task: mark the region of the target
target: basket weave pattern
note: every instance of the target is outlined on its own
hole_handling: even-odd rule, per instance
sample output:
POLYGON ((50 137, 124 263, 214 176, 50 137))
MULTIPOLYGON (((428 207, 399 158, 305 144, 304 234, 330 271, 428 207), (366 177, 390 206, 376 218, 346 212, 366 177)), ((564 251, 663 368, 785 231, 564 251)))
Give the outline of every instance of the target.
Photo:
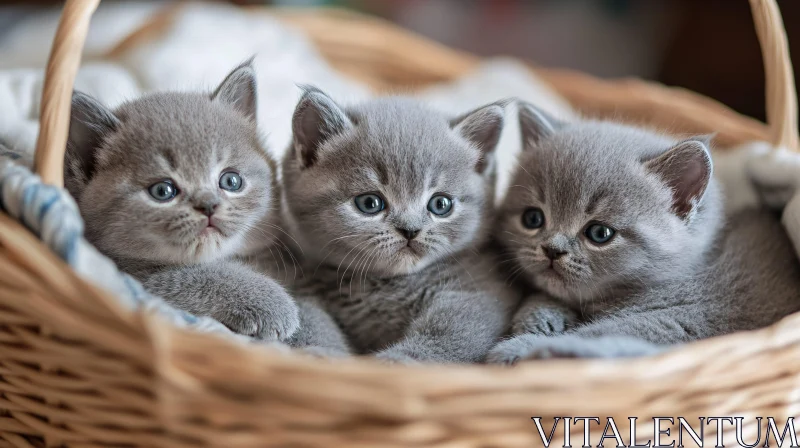
MULTIPOLYGON (((387 367, 362 358, 332 363, 236 343, 166 325, 156 317, 124 311, 111 295, 83 281, 18 222, 0 213, 0 447, 96 447, 113 445, 155 447, 261 447, 265 446, 354 447, 529 447, 542 445, 530 416, 614 416, 624 435, 628 416, 773 416, 780 423, 800 409, 800 315, 793 315, 767 329, 699 342, 654 358, 620 361, 559 361, 526 364, 513 369, 489 367, 387 367)), ((613 115, 690 132, 717 131, 728 146, 756 139, 795 149, 797 145, 795 92, 782 26, 774 1, 751 0, 770 81, 768 88, 769 127, 743 117, 710 100, 691 93, 635 81, 609 82, 561 71, 536 70, 578 109, 594 115, 613 115)), ((411 36, 382 22, 334 13, 299 14, 283 12, 274 14, 305 31, 334 66, 382 91, 453 79, 474 67, 478 59, 411 36)), ((99 0, 67 0, 48 66, 36 158, 37 171, 47 183, 61 186, 69 112, 69 100, 89 20, 99 0)), ((752 438, 758 427, 747 425, 744 436, 752 438)))

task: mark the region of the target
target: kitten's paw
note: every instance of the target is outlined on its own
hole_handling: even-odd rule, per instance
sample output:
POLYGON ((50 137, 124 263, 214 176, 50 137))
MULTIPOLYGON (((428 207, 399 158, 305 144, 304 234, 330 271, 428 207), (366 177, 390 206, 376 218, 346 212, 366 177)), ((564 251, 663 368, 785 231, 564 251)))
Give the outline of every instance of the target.
POLYGON ((578 322, 578 317, 576 313, 562 306, 546 303, 531 306, 533 307, 521 316, 516 317, 512 323, 512 334, 517 335, 529 334, 546 335, 553 335, 563 333, 578 322))
POLYGON ((488 354, 485 361, 490 364, 513 365, 524 359, 529 359, 530 352, 530 348, 535 341, 539 340, 541 336, 530 334, 524 334, 501 342, 494 347, 488 354))
POLYGON ((281 287, 272 287, 264 296, 255 298, 249 297, 227 303, 212 316, 235 332, 263 340, 275 340, 284 341, 291 337, 300 326, 298 309, 293 299, 281 287))
POLYGON ((589 339, 574 335, 563 335, 551 337, 536 335, 522 335, 502 342, 492 349, 487 357, 487 363, 512 365, 524 360, 560 358, 611 358, 630 357, 654 355, 664 350, 664 348, 635 338, 609 336, 589 339))

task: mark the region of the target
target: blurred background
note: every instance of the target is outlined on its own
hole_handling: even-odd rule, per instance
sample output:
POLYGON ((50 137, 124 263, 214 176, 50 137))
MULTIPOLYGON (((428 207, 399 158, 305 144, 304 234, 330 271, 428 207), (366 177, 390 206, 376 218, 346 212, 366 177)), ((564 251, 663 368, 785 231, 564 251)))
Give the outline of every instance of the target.
MULTIPOLYGON (((576 69, 605 78, 633 76, 691 89, 716 99, 745 114, 764 120, 764 100, 762 63, 747 0, 285 0, 255 1, 239 0, 232 3, 308 7, 330 6, 344 7, 379 16, 449 46, 486 56, 505 55, 523 58, 544 66, 576 69)), ((60 3, 44 1, 0 1, 0 37, 17 22, 38 8, 60 3)), ((791 47, 800 52, 800 0, 780 0, 781 7, 791 47)))

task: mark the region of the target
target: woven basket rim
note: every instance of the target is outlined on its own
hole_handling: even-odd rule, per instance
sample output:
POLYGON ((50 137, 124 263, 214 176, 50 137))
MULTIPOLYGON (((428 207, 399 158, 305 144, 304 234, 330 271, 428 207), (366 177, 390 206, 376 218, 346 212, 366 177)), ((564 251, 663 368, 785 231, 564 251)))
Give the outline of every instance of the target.
MULTIPOLYGON (((452 384, 454 374, 481 383, 489 373, 512 383, 514 378, 525 378, 534 370, 538 376, 551 377, 545 382, 552 386, 567 384, 574 386, 579 376, 575 375, 576 366, 586 367, 586 379, 593 382, 620 383, 672 375, 708 362, 709 355, 728 353, 732 347, 738 347, 737 353, 754 353, 780 349, 800 341, 800 333, 793 329, 800 327, 800 312, 788 316, 771 326, 757 330, 745 331, 691 342, 661 354, 643 358, 582 360, 576 359, 563 359, 527 362, 513 369, 491 365, 435 364, 396 366, 383 364, 368 356, 358 356, 332 361, 327 361, 295 351, 289 353, 258 343, 246 344, 211 333, 203 333, 169 324, 156 314, 150 314, 125 309, 112 295, 84 280, 22 225, 0 213, 0 245, 12 248, 19 260, 29 254, 36 254, 25 264, 41 281, 49 283, 48 274, 55 273, 59 283, 68 281, 73 289, 88 296, 93 306, 103 309, 103 319, 108 319, 106 327, 117 329, 120 333, 133 334, 147 333, 147 340, 161 340, 196 339, 200 346, 214 345, 229 350, 228 356, 245 364, 232 363, 240 367, 247 364, 273 368, 291 366, 326 372, 337 370, 348 372, 365 368, 382 375, 403 370, 429 374, 440 375, 452 384), (743 339, 760 340, 763 344, 739 344, 743 339), (641 368, 648 365, 659 367, 653 370, 641 368)), ((109 351, 119 350, 116 340, 82 340, 109 351)), ((53 324, 51 330, 65 334, 75 334, 74 328, 53 324)), ((419 379, 411 379, 410 383, 425 382, 419 379)), ((81 340, 80 334, 74 340, 81 340)))

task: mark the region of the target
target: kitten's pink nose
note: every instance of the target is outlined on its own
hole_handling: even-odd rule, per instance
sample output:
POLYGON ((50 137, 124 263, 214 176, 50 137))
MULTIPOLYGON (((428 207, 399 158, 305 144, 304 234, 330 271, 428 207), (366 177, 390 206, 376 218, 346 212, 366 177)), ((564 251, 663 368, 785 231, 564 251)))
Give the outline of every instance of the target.
POLYGON ((209 217, 211 217, 214 213, 218 205, 217 203, 208 203, 193 207, 198 211, 209 217))

